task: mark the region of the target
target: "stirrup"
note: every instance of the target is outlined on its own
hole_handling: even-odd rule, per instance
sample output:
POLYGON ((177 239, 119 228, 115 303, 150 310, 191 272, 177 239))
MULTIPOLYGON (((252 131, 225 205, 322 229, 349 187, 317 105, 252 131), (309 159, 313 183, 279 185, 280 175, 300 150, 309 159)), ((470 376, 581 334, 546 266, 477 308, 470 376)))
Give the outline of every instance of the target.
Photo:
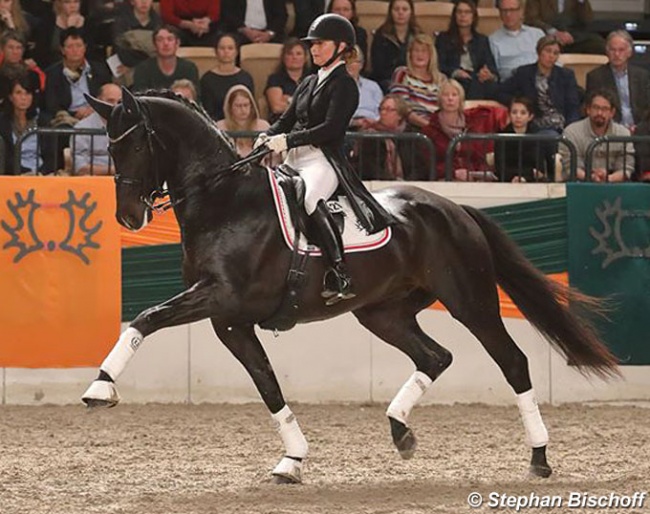
POLYGON ((343 300, 347 300, 355 297, 357 295, 352 292, 352 286, 350 277, 345 272, 334 269, 330 269, 325 274, 323 281, 323 290, 320 296, 326 299, 325 305, 329 306, 333 305, 343 300))

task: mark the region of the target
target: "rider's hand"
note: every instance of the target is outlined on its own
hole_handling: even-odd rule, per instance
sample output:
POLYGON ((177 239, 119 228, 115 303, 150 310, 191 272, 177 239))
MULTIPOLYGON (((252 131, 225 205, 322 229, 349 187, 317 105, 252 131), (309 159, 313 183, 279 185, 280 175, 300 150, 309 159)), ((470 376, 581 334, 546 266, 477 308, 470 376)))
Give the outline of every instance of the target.
POLYGON ((253 145, 253 149, 257 149, 259 147, 263 145, 268 141, 269 137, 266 133, 261 133, 255 140, 253 145))
POLYGON ((274 152, 279 153, 286 151, 288 147, 287 144, 287 138, 286 134, 280 134, 269 137, 264 143, 266 147, 274 152))

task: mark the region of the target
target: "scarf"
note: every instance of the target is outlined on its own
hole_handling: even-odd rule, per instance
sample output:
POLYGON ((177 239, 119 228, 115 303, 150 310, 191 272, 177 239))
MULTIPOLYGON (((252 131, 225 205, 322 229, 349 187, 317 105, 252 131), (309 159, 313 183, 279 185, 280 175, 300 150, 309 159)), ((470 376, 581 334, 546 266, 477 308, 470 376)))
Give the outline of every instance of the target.
POLYGON ((438 120, 442 131, 451 139, 460 134, 464 133, 466 129, 466 122, 464 114, 457 114, 453 117, 447 114, 443 111, 438 111, 438 120))

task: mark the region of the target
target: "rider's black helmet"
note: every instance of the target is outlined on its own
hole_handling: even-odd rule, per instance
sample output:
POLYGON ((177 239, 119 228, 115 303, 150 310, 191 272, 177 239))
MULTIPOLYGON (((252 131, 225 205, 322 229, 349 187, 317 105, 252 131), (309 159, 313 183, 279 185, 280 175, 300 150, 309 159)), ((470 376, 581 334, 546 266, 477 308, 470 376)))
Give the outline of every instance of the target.
POLYGON ((354 27, 349 20, 338 14, 331 13, 329 14, 324 14, 316 18, 312 23, 306 36, 302 41, 328 40, 345 43, 349 48, 353 48, 356 43, 356 35, 354 27))

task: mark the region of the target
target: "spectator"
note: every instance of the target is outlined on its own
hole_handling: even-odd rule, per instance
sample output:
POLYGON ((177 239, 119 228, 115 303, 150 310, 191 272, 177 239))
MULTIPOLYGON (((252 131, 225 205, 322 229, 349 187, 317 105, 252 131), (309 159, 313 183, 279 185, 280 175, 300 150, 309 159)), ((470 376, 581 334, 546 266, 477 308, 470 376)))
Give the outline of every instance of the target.
POLYGON ((288 17, 286 5, 286 0, 223 0, 223 15, 224 27, 226 31, 238 34, 240 44, 275 42, 282 42, 285 37, 284 31, 288 17))
POLYGON ((221 34, 218 39, 215 48, 217 65, 201 77, 200 84, 200 96, 204 107, 210 116, 216 121, 224 118, 224 103, 227 92, 235 85, 241 84, 247 87, 250 91, 254 91, 253 79, 249 73, 236 66, 238 55, 238 46, 235 36, 231 34, 221 34))
POLYGON ((23 38, 24 41, 28 40, 30 33, 30 27, 23 13, 20 0, 3 0, 0 4, 0 38, 8 31, 14 31, 23 38))
POLYGON ((569 53, 605 54, 605 42, 601 36, 587 30, 587 25, 593 20, 593 11, 589 0, 526 0, 525 5, 525 22, 529 25, 540 28, 550 35, 555 35, 562 47, 562 52, 569 53))
POLYGON ((330 0, 293 0, 295 16, 295 23, 291 36, 300 38, 305 37, 311 24, 317 17, 325 12, 326 5, 330 0))
MULTIPOLYGON (((114 175, 115 171, 112 165, 108 151, 108 139, 106 135, 75 135, 73 147, 73 173, 77 175, 114 175)), ((99 92, 98 99, 114 106, 121 101, 122 97, 121 87, 111 83, 102 86, 99 92)), ((75 129, 102 129, 105 133, 106 121, 96 111, 89 116, 85 118, 75 125, 75 129)))
POLYGON ((155 56, 155 47, 153 41, 153 33, 162 26, 162 21, 159 15, 153 8, 153 0, 130 0, 120 11, 116 17, 113 26, 113 41, 116 53, 124 67, 131 68, 150 57, 155 56))
MULTIPOLYGON (((564 129, 564 136, 575 145, 577 152, 577 168, 576 179, 581 180, 586 180, 586 153, 589 146, 597 137, 608 136, 630 136, 630 131, 622 125, 614 122, 615 110, 615 97, 609 90, 593 90, 587 93, 585 102, 587 118, 571 124, 564 129)), ((597 146, 593 154, 592 169, 589 179, 594 182, 620 182, 628 180, 632 177, 635 165, 634 150, 632 143, 612 143, 597 146)), ((560 152, 562 158, 563 176, 565 180, 569 178, 569 152, 565 145, 561 145, 560 152)))
POLYGON ((341 15, 351 22, 355 30, 356 40, 356 44, 360 49, 364 56, 368 56, 368 42, 367 33, 365 29, 359 25, 359 21, 356 9, 356 0, 331 0, 327 12, 341 15))
POLYGON ((430 115, 438 108, 438 99, 440 86, 447 79, 438 68, 438 56, 432 38, 425 34, 418 34, 413 37, 408 45, 407 66, 400 66, 394 72, 390 89, 391 93, 402 97, 408 105, 410 111, 407 119, 410 124, 420 128, 428 124, 430 115))
POLYGON ((82 32, 77 28, 73 27, 65 30, 61 33, 61 52, 64 59, 46 69, 45 107, 47 114, 54 117, 53 122, 55 126, 69 126, 86 117, 94 112, 85 99, 84 93, 96 96, 101 86, 110 81, 110 73, 104 63, 86 60, 86 45, 82 32))
POLYGON ((26 173, 33 174, 37 172, 54 172, 54 153, 50 138, 33 135, 26 137, 21 146, 20 168, 16 169, 14 165, 15 144, 26 131, 45 125, 46 120, 39 115, 37 107, 34 103, 34 83, 27 75, 23 74, 14 78, 11 82, 8 96, 4 100, 0 109, 0 132, 5 148, 5 174, 14 175, 26 173))
POLYGON ((13 30, 6 30, 0 39, 0 51, 2 55, 2 64, 0 64, 0 98, 5 98, 9 95, 13 79, 21 75, 26 74, 33 83, 34 104, 39 107, 42 107, 43 95, 42 93, 45 85, 45 74, 32 59, 23 59, 25 45, 25 41, 19 33, 13 30))
POLYGON ((196 102, 198 101, 198 97, 196 89, 194 85, 190 80, 186 79, 177 79, 170 87, 171 91, 189 100, 196 102))
POLYGON ((174 26, 165 25, 154 32, 153 40, 156 51, 156 56, 143 61, 135 67, 133 89, 137 91, 144 91, 150 89, 168 89, 175 80, 185 78, 190 80, 197 86, 199 82, 199 74, 196 65, 189 60, 177 57, 176 53, 180 45, 180 38, 174 26))
MULTIPOLYGON (((268 122, 260 118, 258 109, 250 89, 242 85, 235 85, 227 92, 224 109, 225 113, 225 118, 217 122, 217 127, 222 130, 229 132, 250 131, 262 132, 267 130, 270 126, 268 122)), ((236 151, 240 157, 245 157, 251 153, 253 149, 253 138, 240 137, 235 140, 236 151)))
POLYGON ((531 99, 535 107, 535 117, 539 128, 544 131, 552 131, 556 133, 561 133, 564 127, 580 118, 578 90, 574 72, 567 68, 563 68, 556 65, 560 52, 560 43, 553 35, 546 35, 538 41, 537 46, 538 59, 536 63, 519 67, 509 79, 502 85, 499 95, 500 102, 507 106, 514 96, 524 96, 531 99))
POLYGON ((477 32, 476 28, 479 19, 477 7, 473 0, 460 0, 454 5, 448 30, 438 35, 436 42, 436 48, 440 57, 440 70, 448 76, 454 78, 463 85, 467 99, 493 99, 496 94, 495 86, 498 81, 498 75, 495 62, 490 47, 488 38, 484 35, 477 32))
POLYGON ((606 44, 606 50, 609 60, 608 64, 599 66, 587 74, 586 89, 590 91, 598 89, 606 89, 613 93, 616 101, 615 121, 621 123, 633 132, 636 124, 640 122, 646 112, 650 107, 650 74, 647 70, 628 64, 633 52, 633 40, 628 32, 622 30, 609 33, 606 44))
POLYGON ((533 63, 537 61, 536 43, 544 36, 544 32, 538 28, 523 24, 523 0, 501 0, 499 4, 500 16, 503 26, 489 36, 490 46, 495 62, 500 82, 507 80, 519 66, 533 63))
POLYGON ((58 56, 60 49, 60 42, 62 33, 71 28, 75 28, 82 34, 86 47, 86 53, 94 58, 94 55, 92 51, 94 42, 85 17, 81 13, 81 0, 54 0, 53 5, 55 16, 55 21, 52 30, 49 49, 53 61, 58 56))
POLYGON ((221 15, 221 0, 160 0, 160 9, 163 23, 177 28, 184 46, 214 46, 217 37, 221 15))
MULTIPOLYGON (((411 141, 387 138, 378 139, 360 139, 358 146, 357 166, 362 180, 427 180, 426 171, 426 166, 415 165, 415 161, 420 153, 416 151, 417 144, 411 141)), ((406 119, 409 113, 409 108, 405 101, 397 95, 389 94, 382 99, 379 110, 379 119, 369 123, 363 128, 363 132, 370 133, 392 133, 397 135, 405 132, 407 128, 406 119)))
POLYGON ((295 38, 289 38, 284 44, 282 49, 280 61, 275 72, 268 77, 265 93, 266 98, 269 108, 269 119, 272 123, 279 118, 282 113, 286 110, 298 85, 309 72, 310 64, 309 54, 303 42, 295 38))
POLYGON ((364 65, 364 57, 359 47, 355 46, 356 53, 346 61, 346 66, 348 73, 356 80, 359 90, 359 102, 350 124, 350 128, 357 128, 364 129, 379 118, 379 106, 383 97, 383 92, 377 83, 360 75, 364 65))
MULTIPOLYGON (((531 141, 497 141, 495 145, 495 171, 502 181, 513 182, 521 182, 542 181, 547 178, 547 172, 554 172, 553 165, 552 145, 546 143, 531 141)), ((531 100, 525 97, 514 97, 510 104, 509 111, 510 123, 500 132, 507 134, 535 134, 539 131, 534 123, 534 109, 531 100)))
POLYGON ((383 91, 388 91, 393 73, 396 68, 407 64, 407 49, 411 39, 416 35, 422 32, 417 24, 414 13, 413 0, 390 0, 388 4, 387 15, 385 20, 375 33, 371 48, 372 78, 381 85, 383 91))
MULTIPOLYGON (((489 107, 480 106, 464 110, 465 98, 464 89, 460 83, 454 79, 450 79, 441 85, 440 94, 440 109, 431 115, 429 124, 420 130, 431 139, 435 147, 437 176, 440 181, 445 179, 445 163, 447 150, 451 142, 455 137, 465 133, 494 133, 502 129, 506 124, 507 114, 503 108, 494 109, 489 107)), ((456 146, 452 164, 452 179, 461 181, 474 180, 495 180, 495 176, 486 171, 485 154, 493 150, 493 144, 485 144, 480 141, 468 141, 456 146)))

